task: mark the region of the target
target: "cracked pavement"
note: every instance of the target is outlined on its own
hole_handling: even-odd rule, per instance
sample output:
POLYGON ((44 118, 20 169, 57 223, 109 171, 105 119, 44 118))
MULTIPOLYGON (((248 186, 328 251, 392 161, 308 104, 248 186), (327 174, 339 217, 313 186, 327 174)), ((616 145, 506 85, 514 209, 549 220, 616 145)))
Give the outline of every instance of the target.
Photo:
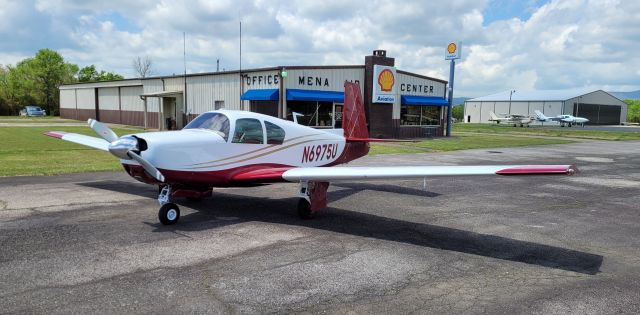
POLYGON ((640 142, 588 142, 524 148, 470 150, 447 153, 385 155, 363 158, 351 165, 577 164, 582 172, 578 176, 472 177, 429 178, 424 192, 422 179, 331 184, 328 207, 313 220, 299 220, 295 214, 297 184, 280 184, 251 188, 215 189, 212 199, 196 202, 177 200, 183 214, 178 225, 166 227, 157 222, 157 189, 137 182, 122 172, 75 174, 46 177, 0 177, 0 313, 393 313, 422 314, 445 313, 466 314, 489 313, 587 314, 640 313, 640 142))

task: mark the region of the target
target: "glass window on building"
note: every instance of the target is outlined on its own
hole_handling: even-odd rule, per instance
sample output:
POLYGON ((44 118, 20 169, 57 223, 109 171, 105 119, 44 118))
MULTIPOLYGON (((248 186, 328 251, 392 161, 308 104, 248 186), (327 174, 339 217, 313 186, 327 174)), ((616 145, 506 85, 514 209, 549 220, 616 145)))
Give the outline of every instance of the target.
POLYGON ((403 105, 401 108, 401 113, 400 117, 401 121, 401 125, 440 125, 441 111, 443 107, 439 106, 416 106, 403 105))
POLYGON ((285 136, 285 130, 275 124, 271 123, 272 122, 265 121, 265 124, 267 136, 267 144, 281 144, 284 142, 285 136))
POLYGON ((287 101, 287 119, 292 120, 292 113, 294 112, 302 114, 304 116, 298 116, 297 120, 299 124, 307 126, 332 128, 333 120, 333 102, 300 101, 287 101))
POLYGON ((246 118, 236 120, 235 128, 235 132, 231 143, 259 144, 264 144, 263 136, 263 132, 262 125, 260 121, 256 119, 246 118))

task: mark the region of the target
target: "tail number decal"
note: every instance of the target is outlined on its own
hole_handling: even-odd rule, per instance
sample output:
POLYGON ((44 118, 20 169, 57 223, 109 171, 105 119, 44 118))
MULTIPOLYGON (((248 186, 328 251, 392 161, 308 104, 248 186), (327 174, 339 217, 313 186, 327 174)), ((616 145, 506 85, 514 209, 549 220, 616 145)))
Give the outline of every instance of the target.
POLYGON ((326 160, 335 159, 338 152, 338 143, 334 144, 328 144, 305 146, 303 150, 302 163, 314 162, 326 160))

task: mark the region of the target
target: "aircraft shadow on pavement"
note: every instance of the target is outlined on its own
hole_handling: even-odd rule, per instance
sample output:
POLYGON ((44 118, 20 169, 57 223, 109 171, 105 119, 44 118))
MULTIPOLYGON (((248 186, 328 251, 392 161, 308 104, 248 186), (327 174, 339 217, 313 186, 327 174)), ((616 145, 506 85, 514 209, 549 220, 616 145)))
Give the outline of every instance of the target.
MULTIPOLYGON (((474 232, 422 223, 411 222, 349 210, 331 207, 331 202, 345 198, 364 190, 384 191, 426 197, 434 197, 439 194, 400 186, 363 183, 358 185, 341 183, 334 186, 348 189, 330 190, 328 194, 329 207, 323 210, 312 220, 300 220, 296 213, 297 198, 273 199, 227 194, 215 190, 212 198, 197 202, 190 202, 183 199, 176 200, 178 204, 193 208, 196 212, 183 215, 177 225, 164 226, 157 222, 146 223, 155 227, 157 232, 197 231, 253 221, 306 227, 333 232, 397 242, 494 258, 593 275, 599 273, 603 260, 603 256, 569 249, 474 232)), ((84 186, 138 195, 155 199, 157 193, 153 188, 135 183, 122 181, 98 181, 79 184, 84 186)), ((394 211, 402 212, 402 208, 394 211)))
POLYGON ((153 225, 157 227, 157 231, 185 231, 206 229, 252 221, 256 221, 306 227, 328 231, 397 242, 494 258, 593 275, 599 273, 603 260, 603 256, 569 249, 462 230, 428 224, 411 222, 354 211, 330 207, 322 210, 313 220, 300 220, 295 212, 297 198, 277 199, 266 200, 261 198, 221 194, 215 194, 213 199, 196 203, 184 203, 197 212, 183 216, 177 225, 166 227, 158 223, 153 225))

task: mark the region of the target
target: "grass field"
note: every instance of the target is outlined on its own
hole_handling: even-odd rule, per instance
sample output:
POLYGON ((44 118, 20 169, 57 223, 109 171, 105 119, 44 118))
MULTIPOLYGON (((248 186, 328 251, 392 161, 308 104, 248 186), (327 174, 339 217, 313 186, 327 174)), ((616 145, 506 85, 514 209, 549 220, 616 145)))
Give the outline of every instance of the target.
POLYGON ((535 126, 527 128, 513 127, 509 125, 487 124, 479 124, 459 123, 453 125, 453 135, 457 132, 467 132, 493 134, 515 134, 560 137, 600 140, 640 140, 640 132, 619 132, 590 130, 583 130, 579 127, 563 128, 556 126, 545 127, 535 126))
POLYGON ((49 124, 54 123, 82 123, 82 121, 73 120, 69 119, 64 119, 59 117, 51 116, 38 117, 16 116, 0 116, 0 124, 5 123, 45 123, 49 124))
MULTIPOLYGON (((43 135, 46 131, 64 131, 96 136, 94 132, 87 127, 0 127, 0 138, 2 142, 0 146, 0 176, 31 175, 47 175, 80 172, 118 170, 122 168, 118 160, 109 153, 43 135)), ((114 131, 119 135, 140 132, 140 129, 115 128, 114 131)))

